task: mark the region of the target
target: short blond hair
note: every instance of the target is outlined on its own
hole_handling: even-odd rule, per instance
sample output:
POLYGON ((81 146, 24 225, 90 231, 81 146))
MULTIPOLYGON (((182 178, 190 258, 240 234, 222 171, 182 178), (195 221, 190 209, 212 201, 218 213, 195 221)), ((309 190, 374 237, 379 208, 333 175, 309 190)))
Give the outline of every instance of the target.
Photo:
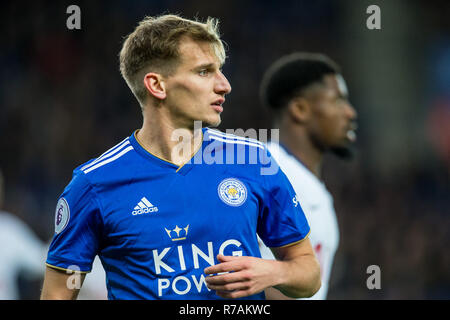
POLYGON ((205 23, 195 20, 191 20, 183 18, 177 15, 169 14, 156 17, 146 17, 141 21, 133 32, 127 36, 123 44, 120 54, 120 72, 133 93, 143 108, 148 95, 143 80, 146 73, 151 72, 160 73, 167 76, 174 72, 179 61, 179 43, 181 38, 186 36, 195 41, 202 41, 211 43, 214 52, 219 59, 222 65, 225 60, 225 52, 224 45, 220 37, 218 29, 219 20, 209 17, 205 23))

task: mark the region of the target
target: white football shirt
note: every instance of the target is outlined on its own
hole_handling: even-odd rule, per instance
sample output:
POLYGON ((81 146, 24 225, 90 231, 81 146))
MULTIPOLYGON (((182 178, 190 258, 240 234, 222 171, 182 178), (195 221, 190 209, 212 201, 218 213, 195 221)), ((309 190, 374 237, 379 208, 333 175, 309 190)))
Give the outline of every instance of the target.
POLYGON ((33 279, 38 279, 44 276, 45 262, 47 247, 33 232, 27 225, 14 215, 0 210, 0 300, 14 300, 19 298, 19 294, 17 284, 17 277, 20 271, 24 271, 24 275, 33 279))
MULTIPOLYGON (((319 180, 316 176, 291 154, 286 151, 283 147, 271 141, 268 145, 269 150, 292 185, 297 195, 298 199, 310 225, 311 229, 309 237, 321 267, 322 285, 320 289, 311 299, 322 300, 326 299, 328 290, 329 282, 334 256, 338 247, 339 239, 339 232, 338 225, 333 203, 333 199, 323 182, 319 180)), ((268 248, 259 240, 260 247, 262 258, 269 259, 275 259, 270 249, 268 248)))

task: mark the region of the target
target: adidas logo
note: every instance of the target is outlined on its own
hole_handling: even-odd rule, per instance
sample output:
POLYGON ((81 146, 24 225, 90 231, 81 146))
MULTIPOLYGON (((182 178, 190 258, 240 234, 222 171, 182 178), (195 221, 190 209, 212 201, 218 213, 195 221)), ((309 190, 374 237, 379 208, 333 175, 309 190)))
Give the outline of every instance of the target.
POLYGON ((158 211, 158 207, 155 206, 146 199, 146 197, 143 197, 136 206, 135 205, 133 212, 132 210, 132 215, 140 215, 140 214, 156 212, 158 211))

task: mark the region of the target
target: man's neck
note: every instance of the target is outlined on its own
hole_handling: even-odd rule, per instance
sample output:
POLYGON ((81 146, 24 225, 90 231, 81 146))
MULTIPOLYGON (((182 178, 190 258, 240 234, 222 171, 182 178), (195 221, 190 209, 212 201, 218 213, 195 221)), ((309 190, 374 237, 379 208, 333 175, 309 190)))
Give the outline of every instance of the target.
POLYGON ((307 169, 313 173, 317 178, 321 179, 322 168, 323 152, 316 147, 308 136, 303 131, 303 129, 295 129, 287 127, 282 128, 284 129, 280 129, 280 143, 285 146, 292 155, 303 164, 305 165, 307 169))
POLYGON ((166 161, 173 163, 179 167, 191 159, 195 152, 200 148, 202 141, 202 132, 201 127, 197 128, 193 126, 189 127, 185 126, 181 127, 170 121, 170 119, 156 112, 150 116, 144 116, 143 127, 136 133, 136 138, 143 148, 152 154, 166 161))

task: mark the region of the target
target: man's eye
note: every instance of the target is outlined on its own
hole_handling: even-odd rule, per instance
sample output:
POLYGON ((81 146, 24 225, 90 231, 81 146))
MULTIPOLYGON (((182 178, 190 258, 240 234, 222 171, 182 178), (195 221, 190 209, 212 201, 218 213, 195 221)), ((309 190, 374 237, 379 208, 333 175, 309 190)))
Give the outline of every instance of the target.
POLYGON ((202 69, 204 70, 200 70, 199 73, 200 76, 204 76, 208 75, 209 71, 206 69, 202 69))

